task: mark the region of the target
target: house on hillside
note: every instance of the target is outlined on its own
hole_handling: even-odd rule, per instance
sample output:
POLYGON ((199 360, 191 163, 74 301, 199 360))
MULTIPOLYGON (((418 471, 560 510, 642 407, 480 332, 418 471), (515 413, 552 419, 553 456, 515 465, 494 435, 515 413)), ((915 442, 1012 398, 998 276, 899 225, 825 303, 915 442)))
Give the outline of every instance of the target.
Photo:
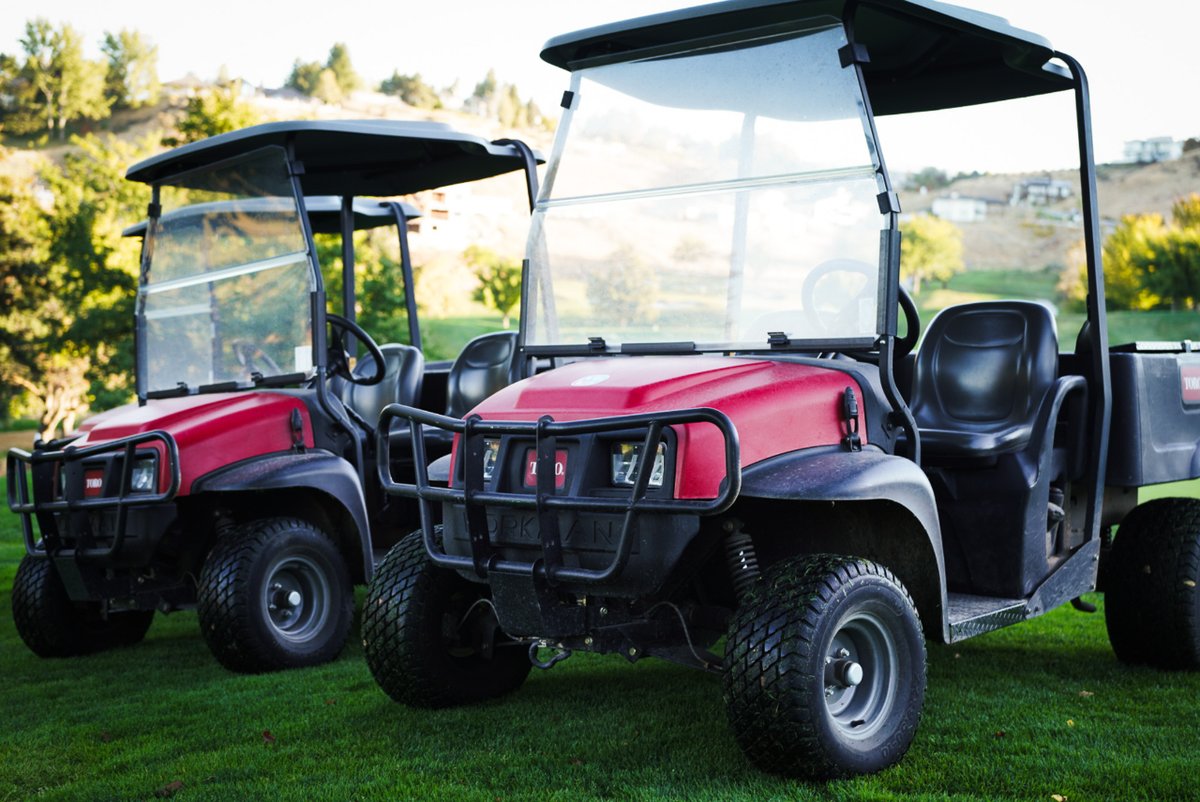
POLYGON ((956 223, 970 223, 982 221, 987 218, 987 208, 989 201, 983 198, 966 196, 962 196, 957 193, 935 198, 932 203, 931 212, 936 217, 956 223))
POLYGON ((1132 163, 1145 164, 1173 160, 1180 158, 1183 152, 1183 142, 1174 140, 1169 137, 1155 137, 1147 139, 1127 141, 1124 146, 1124 161, 1132 163))
POLYGON ((1072 197, 1074 190, 1071 182, 1055 179, 1049 176, 1042 176, 1020 180, 1014 186, 1010 201, 1010 205, 1016 206, 1022 203, 1033 206, 1041 206, 1072 197))

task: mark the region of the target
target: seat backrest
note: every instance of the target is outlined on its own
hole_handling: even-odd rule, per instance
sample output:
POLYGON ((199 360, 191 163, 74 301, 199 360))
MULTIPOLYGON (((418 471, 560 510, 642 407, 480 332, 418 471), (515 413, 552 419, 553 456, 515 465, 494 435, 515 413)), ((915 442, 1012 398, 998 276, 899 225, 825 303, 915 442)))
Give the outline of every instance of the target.
POLYGON ((933 319, 915 359, 911 409, 919 429, 940 432, 932 441, 949 448, 940 449, 968 454, 988 452, 1002 446, 1005 451, 1017 450, 1028 442, 1040 404, 1057 377, 1058 349, 1055 321, 1050 310, 1040 303, 1024 301, 996 301, 965 304, 944 309, 933 319))
MULTIPOLYGON (((424 358, 420 350, 412 346, 392 343, 380 346, 385 361, 385 375, 379 383, 372 385, 357 385, 343 381, 338 390, 343 403, 359 414, 370 426, 375 427, 383 408, 392 403, 415 405, 420 395, 424 369, 424 358)), ((376 372, 375 359, 368 353, 357 361, 352 373, 357 377, 368 377, 376 372)))
POLYGON ((447 386, 447 415, 460 418, 489 396, 516 380, 516 351, 517 331, 506 331, 485 334, 472 339, 462 350, 450 368, 447 386))

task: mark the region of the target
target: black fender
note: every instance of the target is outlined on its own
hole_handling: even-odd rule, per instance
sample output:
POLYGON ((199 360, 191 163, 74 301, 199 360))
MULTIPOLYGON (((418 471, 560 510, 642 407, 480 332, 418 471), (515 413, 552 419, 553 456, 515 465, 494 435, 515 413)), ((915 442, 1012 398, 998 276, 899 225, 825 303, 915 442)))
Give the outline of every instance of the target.
MULTIPOLYGON (((371 534, 363 491, 356 470, 344 459, 324 450, 311 450, 303 453, 289 452, 262 456, 239 462, 200 477, 193 483, 191 494, 283 490, 311 489, 327 497, 341 508, 354 525, 361 554, 364 581, 369 581, 373 571, 371 534)), ((351 574, 357 573, 351 565, 351 574)))
MULTIPOLYGON (((927 476, 916 464, 905 458, 891 455, 869 448, 855 452, 829 448, 807 449, 775 456, 743 468, 740 498, 816 502, 888 502, 905 509, 923 532, 936 566, 936 578, 928 575, 928 566, 916 566, 916 573, 928 576, 932 583, 923 594, 927 600, 938 604, 943 638, 949 640, 945 567, 939 520, 933 491, 927 476)), ((918 596, 918 588, 909 588, 914 595, 918 596)))

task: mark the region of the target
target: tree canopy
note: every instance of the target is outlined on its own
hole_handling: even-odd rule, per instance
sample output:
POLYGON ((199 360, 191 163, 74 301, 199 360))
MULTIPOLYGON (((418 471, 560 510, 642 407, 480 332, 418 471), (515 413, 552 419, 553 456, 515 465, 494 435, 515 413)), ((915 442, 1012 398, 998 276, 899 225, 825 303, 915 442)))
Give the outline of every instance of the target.
POLYGON ((499 312, 502 317, 502 327, 506 329, 510 327, 512 310, 518 306, 521 298, 522 276, 521 262, 514 259, 503 259, 493 250, 477 245, 471 245, 463 253, 464 260, 475 274, 479 283, 473 295, 475 300, 499 312))
POLYGON ((7 57, 0 73, 5 79, 5 91, 13 100, 6 116, 6 125, 17 133, 31 133, 41 130, 54 134, 61 140, 65 139, 67 124, 79 119, 103 119, 110 114, 111 99, 105 95, 105 64, 84 58, 82 37, 69 25, 54 26, 44 17, 26 22, 24 35, 20 41, 23 57, 7 57))
POLYGON ((913 295, 919 294, 923 282, 928 281, 946 282, 955 274, 964 269, 962 233, 960 229, 951 222, 929 215, 915 215, 900 225, 901 235, 901 279, 910 283, 913 295))
POLYGON ((157 72, 157 48, 139 32, 123 29, 116 33, 106 33, 101 48, 107 60, 105 91, 113 103, 113 108, 135 108, 157 102, 161 88, 157 72))

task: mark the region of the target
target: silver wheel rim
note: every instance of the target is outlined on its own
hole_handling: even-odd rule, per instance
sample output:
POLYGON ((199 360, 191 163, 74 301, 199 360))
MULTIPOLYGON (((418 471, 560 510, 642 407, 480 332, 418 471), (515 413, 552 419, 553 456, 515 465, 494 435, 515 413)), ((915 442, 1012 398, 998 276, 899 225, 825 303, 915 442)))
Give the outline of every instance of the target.
POLYGON ((888 625, 878 614, 869 610, 857 610, 840 622, 826 652, 823 694, 828 718, 838 733, 850 740, 860 741, 874 736, 888 719, 896 703, 899 669, 896 642, 888 625))
POLYGON ((315 561, 305 556, 287 556, 274 562, 266 573, 267 580, 263 588, 262 601, 267 621, 278 636, 293 643, 304 643, 318 636, 323 630, 330 615, 332 593, 327 575, 315 561))

